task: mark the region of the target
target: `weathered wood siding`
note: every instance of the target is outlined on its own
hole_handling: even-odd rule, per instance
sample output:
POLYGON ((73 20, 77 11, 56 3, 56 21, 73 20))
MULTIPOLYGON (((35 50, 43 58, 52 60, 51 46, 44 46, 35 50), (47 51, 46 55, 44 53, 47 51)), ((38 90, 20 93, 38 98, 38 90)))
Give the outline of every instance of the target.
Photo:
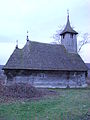
POLYGON ((66 34, 61 36, 61 44, 65 46, 66 50, 70 53, 77 53, 77 36, 75 34, 67 33, 66 34))
POLYGON ((17 70, 13 70, 13 71, 9 73, 9 71, 6 73, 8 73, 7 84, 18 83, 20 82, 29 83, 36 87, 49 88, 65 88, 69 87, 71 88, 86 87, 86 77, 85 72, 73 72, 73 71, 71 72, 67 71, 69 72, 63 71, 30 71, 26 70, 28 71, 21 70, 15 71, 17 70), (10 76, 11 73, 11 78, 10 76))

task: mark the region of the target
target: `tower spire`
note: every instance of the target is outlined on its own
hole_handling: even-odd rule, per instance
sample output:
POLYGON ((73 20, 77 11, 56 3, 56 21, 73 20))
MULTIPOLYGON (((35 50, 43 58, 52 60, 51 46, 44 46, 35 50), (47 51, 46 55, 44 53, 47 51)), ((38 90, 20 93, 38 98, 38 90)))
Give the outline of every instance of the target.
POLYGON ((69 9, 67 9, 67 23, 69 23, 70 25, 69 18, 69 9))
POLYGON ((67 9, 67 14, 69 17, 69 9, 67 9))
POLYGON ((18 40, 16 40, 16 50, 18 47, 18 40))
POLYGON ((74 30, 73 29, 70 24, 69 17, 69 10, 67 8, 67 21, 66 25, 64 29, 60 34, 61 35, 65 34, 66 33, 79 34, 74 30))
POLYGON ((66 50, 70 53, 77 53, 77 40, 76 36, 78 33, 74 30, 73 29, 70 24, 69 17, 69 10, 67 10, 67 22, 65 27, 63 31, 60 33, 61 37, 61 44, 65 46, 66 50))
POLYGON ((29 41, 28 33, 28 29, 27 31, 27 36, 26 40, 29 41))

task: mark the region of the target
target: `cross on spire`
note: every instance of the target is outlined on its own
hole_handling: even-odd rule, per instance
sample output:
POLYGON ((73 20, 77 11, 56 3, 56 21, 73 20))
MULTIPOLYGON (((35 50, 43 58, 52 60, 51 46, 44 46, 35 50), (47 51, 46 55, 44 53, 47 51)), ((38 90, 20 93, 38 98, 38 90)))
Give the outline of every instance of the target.
POLYGON ((18 48, 18 40, 16 40, 16 48, 18 48))
POLYGON ((67 14, 69 17, 69 9, 67 9, 67 14))
POLYGON ((27 29, 27 33, 28 35, 28 31, 27 29))
POLYGON ((27 31, 27 36, 26 40, 29 41, 28 34, 28 29, 27 31))

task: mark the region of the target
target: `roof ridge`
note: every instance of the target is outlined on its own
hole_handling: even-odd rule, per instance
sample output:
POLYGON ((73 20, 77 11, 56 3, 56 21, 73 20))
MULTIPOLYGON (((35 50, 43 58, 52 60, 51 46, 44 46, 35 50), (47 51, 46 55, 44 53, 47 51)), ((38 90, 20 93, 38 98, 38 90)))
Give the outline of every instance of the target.
POLYGON ((65 46, 61 44, 58 44, 46 43, 35 41, 27 41, 23 48, 22 49, 26 46, 32 44, 40 44, 45 45, 58 46, 65 46))
POLYGON ((35 43, 42 44, 53 45, 62 45, 60 44, 55 44, 42 42, 36 41, 30 41, 28 42, 35 43))

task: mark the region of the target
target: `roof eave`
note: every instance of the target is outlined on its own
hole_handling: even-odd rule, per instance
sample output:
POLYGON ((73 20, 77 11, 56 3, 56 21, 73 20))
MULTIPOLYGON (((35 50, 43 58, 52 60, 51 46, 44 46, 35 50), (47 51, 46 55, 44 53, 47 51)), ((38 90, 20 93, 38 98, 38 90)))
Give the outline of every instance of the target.
POLYGON ((59 34, 62 35, 63 35, 67 33, 71 33, 77 35, 79 33, 75 31, 75 32, 64 31, 63 33, 63 31, 59 34))
POLYGON ((36 70, 40 71, 38 70, 42 71, 40 70, 45 71, 68 71, 79 72, 83 72, 81 71, 85 72, 89 70, 87 69, 44 69, 32 68, 3 68, 3 70, 36 70))

